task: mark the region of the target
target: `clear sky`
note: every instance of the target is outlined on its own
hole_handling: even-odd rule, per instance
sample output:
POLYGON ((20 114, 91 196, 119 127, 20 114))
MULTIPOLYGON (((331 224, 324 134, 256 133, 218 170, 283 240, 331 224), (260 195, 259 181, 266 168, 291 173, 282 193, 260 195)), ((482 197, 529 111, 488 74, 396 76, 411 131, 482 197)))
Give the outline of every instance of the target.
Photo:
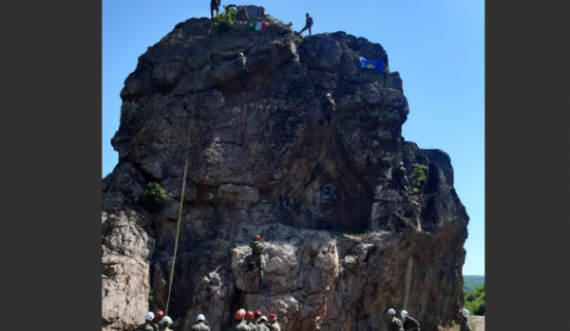
MULTIPOLYGON (((248 2, 229 2, 222 0, 222 5, 235 4, 264 6, 269 14, 285 22, 292 22, 296 32, 304 26, 306 12, 314 18, 313 34, 342 31, 382 45, 387 52, 391 71, 399 71, 402 78, 404 93, 408 99, 410 110, 408 120, 403 127, 403 135, 406 140, 415 142, 422 148, 440 148, 450 155, 455 176, 454 186, 470 217, 469 236, 465 245, 467 256, 463 271, 464 275, 485 275, 485 255, 484 144, 484 58, 484 0, 366 0, 356 1, 290 0, 286 1, 266 0, 252 0, 248 2)), ((119 95, 127 75, 134 71, 139 56, 173 29, 176 24, 193 17, 210 17, 209 1, 155 0, 102 0, 102 176, 109 174, 116 165, 118 156, 109 142, 119 126, 121 100, 119 95)))

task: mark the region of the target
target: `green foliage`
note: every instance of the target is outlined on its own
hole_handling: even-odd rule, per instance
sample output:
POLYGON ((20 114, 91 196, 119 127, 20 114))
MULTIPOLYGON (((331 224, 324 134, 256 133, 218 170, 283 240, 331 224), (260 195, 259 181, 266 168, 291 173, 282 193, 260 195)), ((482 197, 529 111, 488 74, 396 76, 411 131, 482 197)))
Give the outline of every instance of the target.
MULTIPOLYGON (((418 189, 418 192, 421 186, 427 179, 426 172, 428 168, 426 165, 419 164, 414 162, 413 167, 413 171, 412 175, 413 179, 413 186, 418 189)), ((414 192, 416 192, 417 193, 415 189, 414 192)))
POLYGON ((469 292, 482 285, 485 283, 485 276, 479 275, 464 275, 463 278, 464 280, 463 289, 465 292, 469 292))
POLYGON ((237 12, 235 9, 224 6, 225 11, 217 15, 216 18, 214 25, 220 32, 227 32, 235 23, 237 12))
POLYGON ((171 194, 164 190, 160 185, 156 183, 150 182, 146 186, 144 191, 139 194, 138 199, 138 203, 146 210, 151 212, 156 211, 159 206, 165 201, 171 198, 171 194))
POLYGON ((473 315, 484 316, 485 314, 485 285, 483 284, 469 292, 464 293, 465 308, 469 310, 473 315))

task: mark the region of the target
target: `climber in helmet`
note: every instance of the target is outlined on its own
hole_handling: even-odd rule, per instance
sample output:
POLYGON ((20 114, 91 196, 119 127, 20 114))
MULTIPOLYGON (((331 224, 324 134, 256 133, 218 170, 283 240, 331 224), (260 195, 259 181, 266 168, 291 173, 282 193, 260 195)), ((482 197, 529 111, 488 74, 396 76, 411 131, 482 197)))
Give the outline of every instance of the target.
POLYGON ((257 331, 270 331, 267 325, 267 317, 265 316, 261 316, 259 320, 259 322, 257 326, 257 331))
POLYGON ((396 169, 396 174, 399 182, 402 188, 408 193, 412 193, 412 191, 410 183, 406 174, 407 172, 403 162, 399 162, 399 165, 397 171, 396 169))
POLYGON ((158 331, 174 331, 169 327, 173 325, 173 321, 169 316, 165 316, 160 320, 159 325, 159 327, 158 331))
POLYGON ((163 311, 159 309, 156 309, 154 313, 154 318, 152 324, 154 330, 157 331, 159 330, 159 324, 165 315, 163 311))
POLYGON ((336 109, 336 105, 330 93, 327 93, 325 97, 324 106, 324 112, 328 123, 330 123, 332 116, 336 109))
POLYGON ((403 331, 402 323, 401 320, 396 317, 395 318, 396 312, 393 308, 389 308, 387 312, 388 317, 389 321, 389 325, 388 330, 391 331, 403 331))
POLYGON ((205 317, 203 314, 199 314, 196 319, 196 323, 194 324, 190 330, 193 331, 209 331, 210 329, 205 323, 205 317))
POLYGON ((136 331, 155 331, 152 325, 152 324, 154 317, 154 313, 152 312, 147 312, 145 316, 145 323, 140 325, 136 328, 136 331))
POLYGON ((255 312, 254 317, 254 324, 258 325, 261 317, 262 315, 261 310, 260 312, 259 310, 255 312))
POLYGON ((250 328, 244 323, 245 311, 246 310, 241 309, 236 312, 234 316, 235 320, 234 324, 230 327, 229 331, 250 331, 250 328))
POLYGON ((277 316, 275 313, 271 313, 269 316, 269 324, 268 322, 269 330, 272 331, 281 331, 281 328, 278 322, 277 321, 277 316))
POLYGON ((420 325, 418 321, 410 316, 406 310, 402 310, 401 312, 401 316, 404 321, 403 322, 403 329, 406 331, 420 331, 420 325))
POLYGON ((472 328, 470 324, 468 319, 469 315, 469 310, 468 310, 464 308, 459 311, 459 315, 460 327, 459 331, 472 331, 472 328))
POLYGON ((248 73, 246 65, 247 60, 244 54, 240 52, 236 60, 237 69, 238 71, 238 75, 243 86, 245 87, 245 86, 247 82, 247 75, 248 73))
POLYGON ((260 284, 263 288, 264 276, 263 270, 265 269, 265 262, 262 256, 264 252, 264 248, 261 242, 261 236, 257 234, 252 237, 252 241, 250 242, 250 246, 252 253, 250 260, 250 270, 257 268, 260 284))
POLYGON ((256 327, 254 323, 253 324, 254 317, 254 313, 251 311, 247 311, 245 316, 246 324, 250 329, 255 330, 256 330, 256 327))

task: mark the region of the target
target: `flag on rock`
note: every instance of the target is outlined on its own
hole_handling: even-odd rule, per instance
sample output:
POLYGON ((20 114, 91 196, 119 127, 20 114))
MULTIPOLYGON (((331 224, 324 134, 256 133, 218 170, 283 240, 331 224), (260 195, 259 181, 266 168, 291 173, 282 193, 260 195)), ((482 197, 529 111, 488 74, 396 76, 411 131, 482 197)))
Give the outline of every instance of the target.
POLYGON ((257 21, 259 22, 252 21, 250 24, 250 29, 253 30, 263 30, 267 28, 268 24, 268 22, 257 21))
POLYGON ((377 59, 368 59, 361 56, 359 56, 358 64, 358 67, 378 72, 383 72, 384 70, 384 61, 381 59, 375 60, 377 59))

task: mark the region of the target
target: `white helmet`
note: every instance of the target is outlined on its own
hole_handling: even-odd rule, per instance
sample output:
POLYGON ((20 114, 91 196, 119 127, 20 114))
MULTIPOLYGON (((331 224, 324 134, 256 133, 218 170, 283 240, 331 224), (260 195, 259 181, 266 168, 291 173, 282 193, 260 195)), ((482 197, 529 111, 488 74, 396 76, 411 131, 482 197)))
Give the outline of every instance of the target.
POLYGON ((173 324, 173 323, 172 319, 168 316, 166 316, 161 319, 160 324, 165 325, 165 324, 169 326, 173 324))
POLYGON ((244 56, 244 54, 240 52, 239 55, 240 56, 244 56))
POLYGON ((202 314, 200 314, 198 315, 196 320, 199 321, 203 321, 205 320, 205 316, 202 314))
POLYGON ((152 312, 147 312, 145 316, 145 320, 150 321, 152 321, 154 318, 154 313, 152 312))
POLYGON ((461 309, 460 312, 464 317, 468 317, 469 316, 469 312, 468 310, 464 308, 465 309, 461 309))
POLYGON ((394 309, 393 308, 389 308, 387 313, 390 314, 391 314, 395 315, 396 313, 394 309))
POLYGON ((238 310, 242 312, 243 312, 244 316, 246 314, 246 310, 242 308, 243 309, 238 310))
POLYGON ((401 166, 405 165, 404 164, 404 163, 400 161, 399 164, 401 166))
POLYGON ((408 312, 406 310, 402 310, 401 313, 401 317, 404 318, 407 316, 408 316, 408 312))
POLYGON ((261 316, 260 321, 263 320, 263 321, 267 321, 267 317, 265 316, 261 316))
POLYGON ((331 97, 331 95, 332 94, 328 93, 327 92, 326 97, 331 97))

